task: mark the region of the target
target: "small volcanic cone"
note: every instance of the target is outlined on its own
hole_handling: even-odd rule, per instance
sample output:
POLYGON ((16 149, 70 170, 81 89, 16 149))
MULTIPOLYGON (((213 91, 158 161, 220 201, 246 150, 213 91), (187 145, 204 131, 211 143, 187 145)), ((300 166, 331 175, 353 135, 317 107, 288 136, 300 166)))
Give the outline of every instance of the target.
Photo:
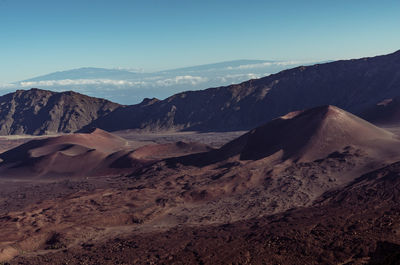
POLYGON ((259 127, 228 143, 219 149, 208 153, 191 156, 183 160, 183 163, 196 163, 201 166, 221 161, 233 157, 238 156, 240 160, 257 160, 272 156, 278 157, 282 160, 290 159, 294 161, 313 161, 325 157, 333 152, 340 150, 347 146, 355 146, 375 153, 372 155, 388 156, 392 153, 397 154, 400 146, 400 142, 392 133, 378 127, 354 115, 334 106, 322 106, 306 110, 293 112, 273 120, 265 125, 259 127))
POLYGON ((89 174, 94 168, 98 168, 109 154, 125 148, 126 142, 125 140, 99 129, 94 129, 87 133, 79 133, 44 139, 30 141, 4 153, 0 154, 0 158, 3 159, 2 166, 3 170, 24 171, 31 172, 26 175, 46 175, 50 174, 65 175, 80 175, 89 174))
MULTIPOLYGON (((375 149, 382 150, 389 147, 391 143, 399 143, 392 134, 356 116, 334 106, 322 106, 307 110, 289 113, 249 132, 235 141, 241 143, 240 159, 245 160, 257 160, 271 155, 281 150, 283 159, 289 159, 305 161, 311 161, 326 156, 331 153, 349 145, 362 146, 375 149)), ((221 148, 229 151, 235 143, 234 141, 221 148)))
POLYGON ((197 143, 187 143, 181 142, 144 146, 134 150, 130 149, 129 144, 123 139, 100 129, 92 128, 83 133, 78 133, 38 140, 33 140, 1 154, 0 157, 3 161, 0 165, 0 171, 2 175, 23 176, 90 176, 94 175, 99 176, 118 174, 134 171, 144 166, 164 158, 181 156, 196 153, 208 151, 212 149, 206 145, 197 143))

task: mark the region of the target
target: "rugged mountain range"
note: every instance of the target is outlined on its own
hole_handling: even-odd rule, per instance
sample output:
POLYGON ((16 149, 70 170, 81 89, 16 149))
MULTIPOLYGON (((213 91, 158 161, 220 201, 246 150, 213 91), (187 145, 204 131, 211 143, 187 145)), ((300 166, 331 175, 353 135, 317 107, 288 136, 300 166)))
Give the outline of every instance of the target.
POLYGON ((29 90, 20 90, 0 97, 0 135, 19 134, 49 134, 61 132, 73 132, 120 107, 120 105, 106 100, 87 96, 71 91, 58 93, 44 90, 34 89, 29 90))
POLYGON ((296 68, 288 70, 262 78, 247 81, 240 84, 197 91, 190 91, 177 94, 163 100, 146 100, 140 104, 118 109, 112 113, 95 121, 91 125, 110 131, 122 129, 135 128, 154 130, 193 130, 208 131, 212 130, 223 131, 251 129, 288 112, 328 104, 334 105, 356 114, 360 114, 368 108, 387 98, 392 98, 400 95, 400 51, 388 55, 352 60, 347 60, 296 68))
POLYGON ((140 104, 124 106, 97 98, 93 98, 72 92, 57 93, 43 90, 34 89, 27 91, 19 91, 0 97, 0 134, 45 134, 59 132, 72 132, 85 128, 97 127, 109 131, 128 129, 137 129, 157 131, 166 130, 227 131, 248 130, 289 112, 327 104, 334 105, 358 115, 362 114, 366 118, 374 121, 375 113, 382 110, 372 107, 383 100, 400 96, 400 51, 392 54, 376 57, 342 61, 299 67, 258 79, 250 80, 240 84, 197 91, 190 91, 176 94, 164 100, 152 99, 145 99, 140 104))

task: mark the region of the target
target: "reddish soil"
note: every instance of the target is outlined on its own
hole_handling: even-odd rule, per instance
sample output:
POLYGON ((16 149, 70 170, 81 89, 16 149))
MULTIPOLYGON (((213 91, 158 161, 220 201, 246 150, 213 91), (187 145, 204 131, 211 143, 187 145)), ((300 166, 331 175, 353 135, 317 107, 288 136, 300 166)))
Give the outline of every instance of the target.
POLYGON ((65 249, 62 235, 53 236, 45 242, 49 248, 53 247, 57 250, 32 257, 18 257, 9 264, 177 264, 367 264, 398 264, 400 255, 400 210, 398 202, 400 198, 400 162, 390 166, 363 176, 341 190, 326 193, 311 207, 292 210, 279 214, 220 225, 194 227, 180 226, 164 231, 158 231, 143 233, 131 230, 132 235, 119 235, 100 244, 92 242, 83 243, 72 248, 65 249))
POLYGON ((396 135, 373 125, 335 107, 327 106, 290 114, 277 119, 242 136, 213 151, 204 144, 177 142, 134 148, 125 140, 100 130, 85 134, 77 134, 30 142, 2 154, 4 173, 13 170, 12 165, 25 174, 0 178, 0 260, 14 264, 360 264, 387 261, 397 261, 400 245, 400 209, 398 204, 400 193, 400 160, 400 142, 396 135), (31 170, 40 166, 47 174, 37 174, 31 170))
POLYGON ((134 148, 130 142, 122 138, 98 129, 94 129, 85 133, 78 133, 37 140, 32 140, 17 147, 0 154, 0 158, 4 161, 0 164, 0 172, 2 176, 15 177, 25 177, 29 178, 34 177, 75 176, 99 176, 120 174, 131 172, 135 169, 166 157, 171 157, 200 152, 204 152, 210 150, 208 146, 203 144, 179 142, 175 143, 148 145, 138 148, 134 148))

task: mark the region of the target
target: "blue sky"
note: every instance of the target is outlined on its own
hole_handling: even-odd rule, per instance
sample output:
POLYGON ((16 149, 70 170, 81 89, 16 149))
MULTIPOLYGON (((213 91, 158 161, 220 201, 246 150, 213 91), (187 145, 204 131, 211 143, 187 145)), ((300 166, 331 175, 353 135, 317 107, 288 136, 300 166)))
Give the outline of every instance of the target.
POLYGON ((400 49, 400 1, 340 0, 293 0, 265 1, 245 0, 201 0, 146 0, 140 1, 130 0, 67 0, 0 0, 0 83, 15 81, 57 71, 87 66, 113 68, 111 67, 142 68, 146 70, 157 70, 238 59, 320 60, 364 57, 393 52, 400 49))

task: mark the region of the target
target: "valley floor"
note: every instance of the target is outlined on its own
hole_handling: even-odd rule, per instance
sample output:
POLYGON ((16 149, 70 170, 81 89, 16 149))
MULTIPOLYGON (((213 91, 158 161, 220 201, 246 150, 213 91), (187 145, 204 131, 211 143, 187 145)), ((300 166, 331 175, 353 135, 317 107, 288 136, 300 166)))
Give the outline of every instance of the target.
MULTIPOLYGON (((54 178, 46 177, 33 179, 28 176, 0 178, 0 260, 5 264, 400 264, 400 167, 397 163, 380 170, 385 165, 371 164, 371 171, 377 170, 349 184, 342 185, 339 176, 343 174, 359 174, 346 172, 346 168, 362 163, 369 163, 357 149, 346 149, 319 162, 276 166, 273 172, 256 171, 259 162, 248 162, 226 161, 201 170, 193 166, 157 163, 142 172, 115 176, 61 177, 54 178), (275 174, 276 183, 265 181, 261 177, 267 174, 275 174), (290 194, 280 200, 272 200, 268 194, 283 194, 290 194), (314 199, 309 195, 327 188, 331 190, 314 199), (293 207, 281 203, 287 200, 296 202, 293 207), (227 184, 214 187, 214 182, 227 184), (313 178, 304 182, 304 175, 313 178), (252 192, 244 193, 248 189, 252 192)), ((130 148, 136 148, 149 144, 162 144, 180 141, 189 142, 200 142, 217 148, 243 134, 245 132, 219 133, 179 133, 147 134, 125 131, 114 134, 126 139, 130 148)), ((4 151, 32 139, 27 137, 1 137, 0 148, 4 151)), ((391 128, 395 132, 400 132, 400 128, 391 128)))

